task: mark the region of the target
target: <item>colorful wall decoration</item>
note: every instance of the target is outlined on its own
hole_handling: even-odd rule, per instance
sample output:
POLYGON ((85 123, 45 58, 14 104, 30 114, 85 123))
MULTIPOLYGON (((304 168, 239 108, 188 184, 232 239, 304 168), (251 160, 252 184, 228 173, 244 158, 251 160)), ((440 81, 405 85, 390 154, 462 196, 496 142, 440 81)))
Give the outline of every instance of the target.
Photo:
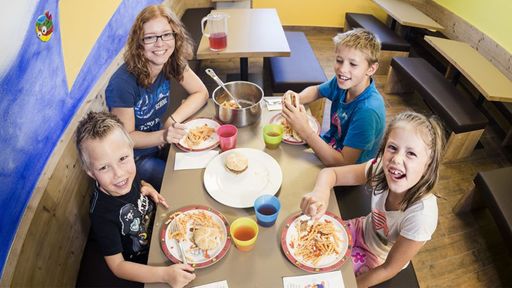
MULTIPOLYGON (((0 271, 2 271, 19 223, 36 184, 55 146, 76 112, 99 78, 124 45, 133 20, 141 9, 150 4, 159 4, 162 0, 122 0, 119 5, 95 42, 72 85, 69 89, 63 56, 59 9, 59 0, 43 0, 39 1, 19 0, 3 4, 4 13, 0 24, 9 30, 7 37, 3 37, 0 45, 3 55, 0 61, 0 121, 2 125, 0 132, 0 207, 0 242, 0 271)), ((94 11, 88 11, 94 20, 94 11)), ((81 10, 75 13, 85 13, 81 10)))

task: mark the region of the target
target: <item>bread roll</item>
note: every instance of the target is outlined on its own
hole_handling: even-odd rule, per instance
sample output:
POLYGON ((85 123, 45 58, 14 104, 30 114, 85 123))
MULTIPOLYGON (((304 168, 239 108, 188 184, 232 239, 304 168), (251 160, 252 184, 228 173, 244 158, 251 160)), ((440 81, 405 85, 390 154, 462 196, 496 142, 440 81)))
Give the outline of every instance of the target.
POLYGON ((227 156, 225 163, 226 168, 230 171, 237 174, 244 172, 248 167, 248 161, 247 157, 242 154, 235 152, 233 152, 227 156))

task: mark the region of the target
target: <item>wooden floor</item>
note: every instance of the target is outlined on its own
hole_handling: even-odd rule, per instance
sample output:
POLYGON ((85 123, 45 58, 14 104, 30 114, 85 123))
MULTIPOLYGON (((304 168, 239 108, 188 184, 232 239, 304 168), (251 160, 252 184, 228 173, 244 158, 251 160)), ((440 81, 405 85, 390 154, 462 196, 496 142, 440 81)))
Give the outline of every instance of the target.
MULTIPOLYGON (((461 216, 454 215, 452 208, 461 196, 473 187, 472 181, 478 171, 483 171, 512 165, 512 148, 502 148, 499 143, 503 138, 498 129, 492 126, 485 131, 479 146, 468 159, 454 163, 441 165, 440 181, 435 189, 443 198, 438 200, 439 210, 439 222, 438 227, 431 241, 427 243, 413 260, 419 282, 421 287, 512 287, 512 252, 508 251, 490 214, 485 210, 461 216)), ((334 59, 332 38, 337 31, 333 29, 312 29, 308 28, 306 32, 309 41, 328 78, 334 75, 333 67, 334 59)), ((385 100, 388 121, 395 114, 405 110, 410 110, 430 114, 428 109, 417 95, 389 95, 383 93, 384 76, 379 76, 375 79, 378 88, 385 100)), ((233 73, 238 71, 238 58, 230 61, 203 61, 202 68, 213 67, 221 77, 225 77, 226 73, 233 73)), ((262 61, 258 59, 249 59, 249 69, 251 73, 262 73, 262 61)), ((214 81, 202 76, 211 93, 215 87, 214 81)))

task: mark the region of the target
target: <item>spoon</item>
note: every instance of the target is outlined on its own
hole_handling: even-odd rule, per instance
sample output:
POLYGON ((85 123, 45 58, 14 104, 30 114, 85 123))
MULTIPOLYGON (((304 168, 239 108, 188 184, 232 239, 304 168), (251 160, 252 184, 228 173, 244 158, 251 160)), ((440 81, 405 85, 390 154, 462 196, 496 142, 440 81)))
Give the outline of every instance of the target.
POLYGON ((239 107, 237 108, 241 108, 243 107, 239 104, 238 99, 233 96, 228 89, 227 89, 222 81, 211 68, 207 68, 205 71, 218 85, 222 87, 236 104, 239 107))

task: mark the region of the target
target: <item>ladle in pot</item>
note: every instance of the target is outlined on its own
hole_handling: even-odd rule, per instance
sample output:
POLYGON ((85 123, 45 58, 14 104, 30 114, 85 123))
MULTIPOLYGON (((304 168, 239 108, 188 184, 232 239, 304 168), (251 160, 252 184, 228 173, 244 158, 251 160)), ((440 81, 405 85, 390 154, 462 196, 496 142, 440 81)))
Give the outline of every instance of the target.
POLYGON ((237 98, 235 98, 225 86, 224 84, 216 74, 211 68, 206 68, 205 71, 215 82, 225 90, 231 99, 235 102, 239 109, 243 108, 242 107, 239 103, 237 98))

